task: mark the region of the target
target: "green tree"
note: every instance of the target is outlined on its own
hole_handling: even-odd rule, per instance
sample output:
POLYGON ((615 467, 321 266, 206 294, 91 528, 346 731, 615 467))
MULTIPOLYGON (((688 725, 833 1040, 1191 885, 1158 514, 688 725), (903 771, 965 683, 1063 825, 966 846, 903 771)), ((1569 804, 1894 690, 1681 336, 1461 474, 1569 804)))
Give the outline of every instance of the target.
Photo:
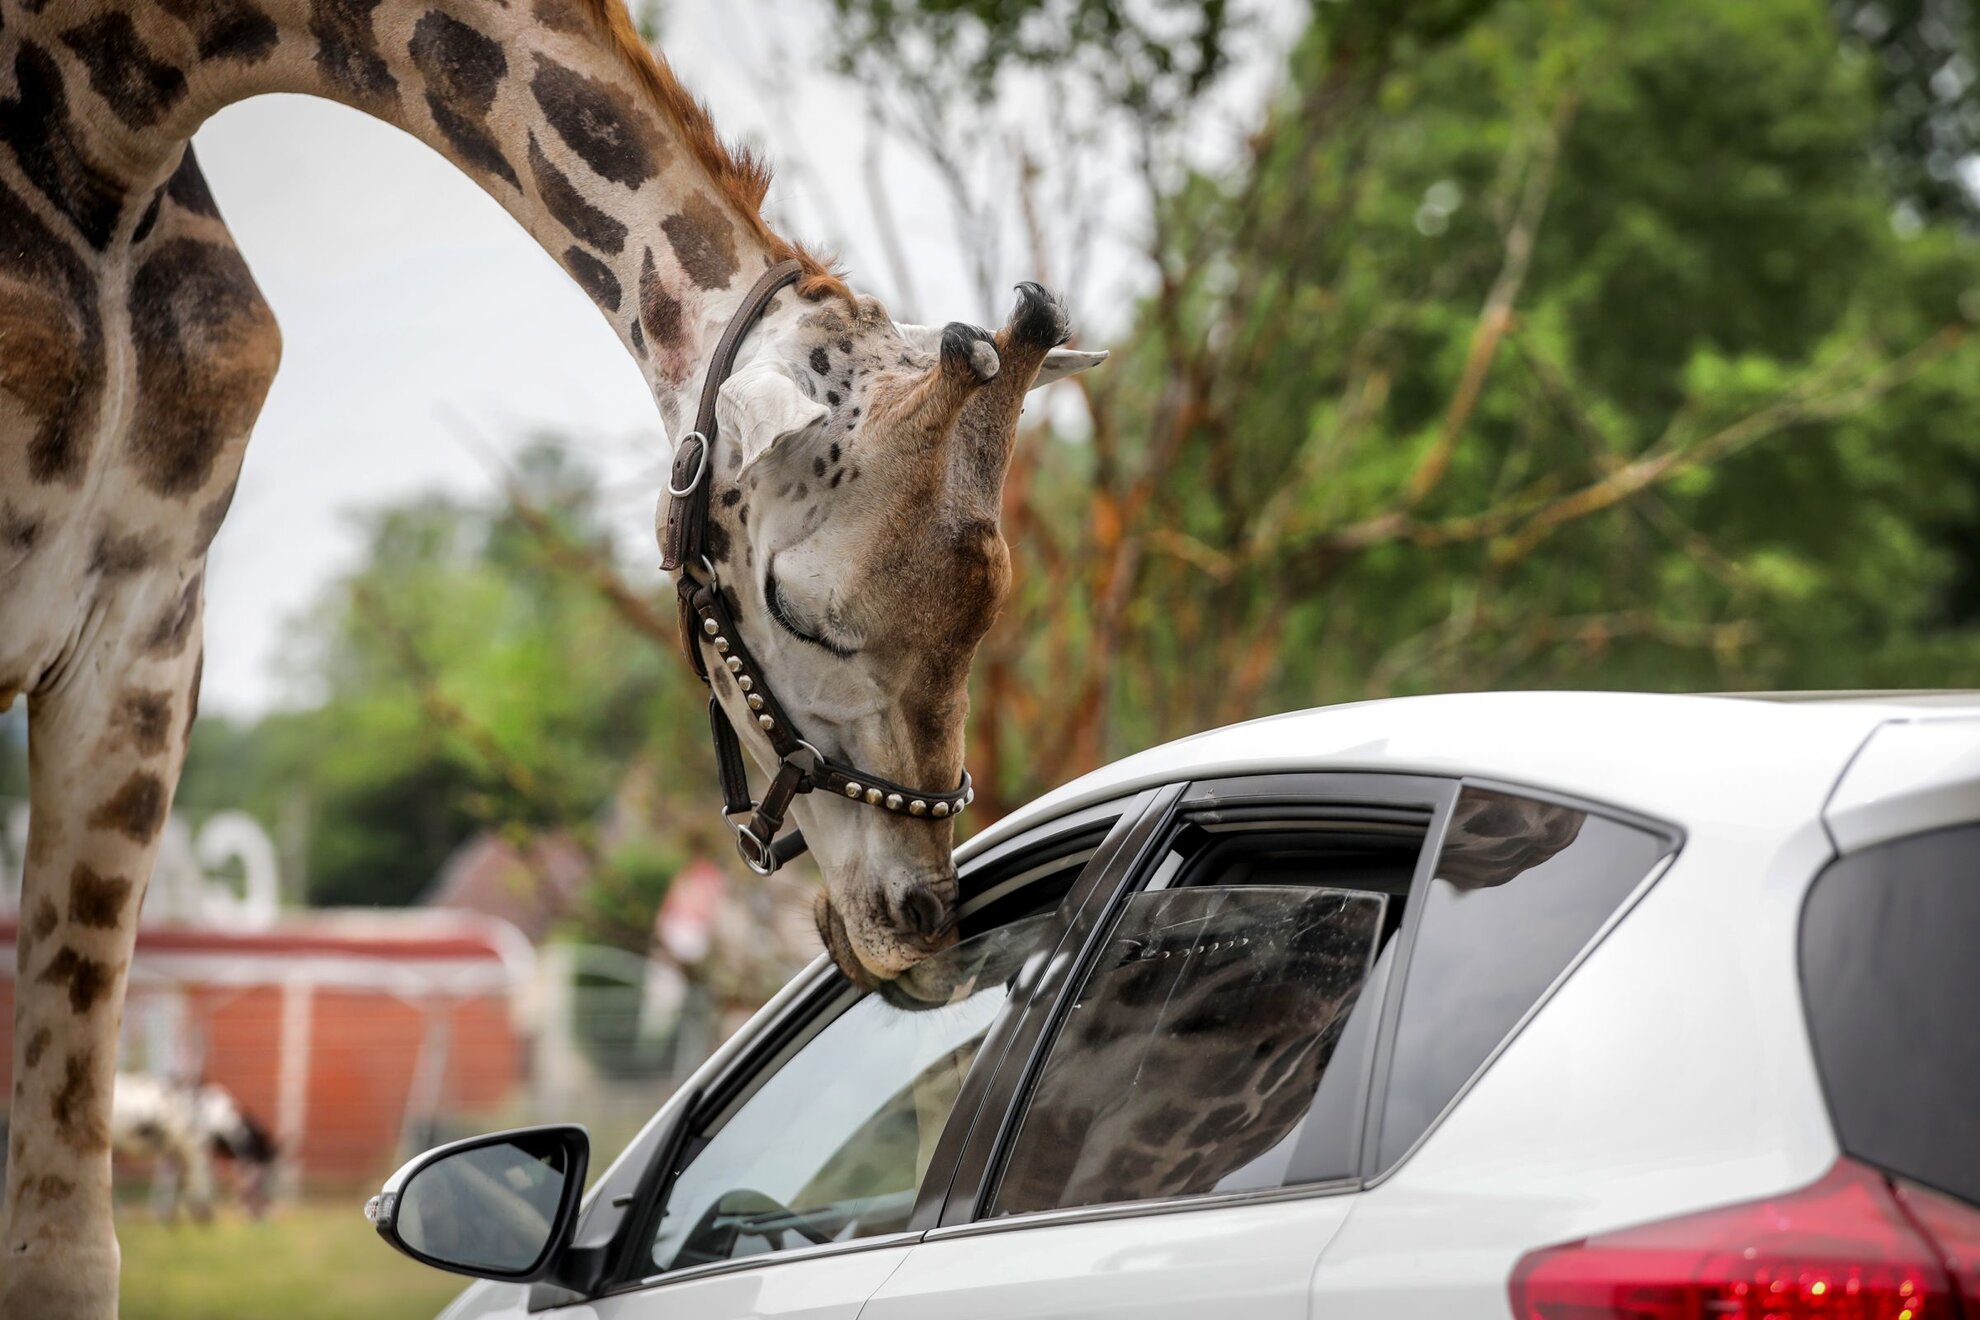
POLYGON ((1395 692, 1542 685, 1695 689, 1936 685, 1969 681, 1980 655, 1973 528, 1980 510, 1980 363, 1969 334, 1980 313, 1980 252, 1888 167, 1887 85, 1821 0, 1515 0, 1433 3, 1316 4, 1265 120, 1234 168, 1151 180, 1150 292, 1114 363, 1082 381, 1083 426, 1028 435, 1007 506, 1020 592, 985 650, 972 755, 1006 802, 1149 741, 1269 711, 1395 692))

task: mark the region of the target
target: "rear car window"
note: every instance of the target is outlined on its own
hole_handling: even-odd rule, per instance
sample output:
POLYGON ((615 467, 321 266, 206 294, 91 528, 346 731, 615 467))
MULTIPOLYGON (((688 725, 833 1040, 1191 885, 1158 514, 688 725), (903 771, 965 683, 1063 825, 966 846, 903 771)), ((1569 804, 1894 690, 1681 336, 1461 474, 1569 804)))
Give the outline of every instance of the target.
POLYGON ((1980 1031, 1973 1016, 1980 999, 1980 823, 1887 842, 1832 863, 1817 880, 1805 905, 1800 934, 1800 966, 1814 1050, 1840 1144, 1849 1155, 1980 1205, 1980 1031))
POLYGON ((1405 981, 1379 1142, 1380 1167, 1387 1168, 1403 1157, 1575 960, 1674 844, 1674 838, 1579 809, 1469 786, 1459 796, 1427 891, 1405 981))

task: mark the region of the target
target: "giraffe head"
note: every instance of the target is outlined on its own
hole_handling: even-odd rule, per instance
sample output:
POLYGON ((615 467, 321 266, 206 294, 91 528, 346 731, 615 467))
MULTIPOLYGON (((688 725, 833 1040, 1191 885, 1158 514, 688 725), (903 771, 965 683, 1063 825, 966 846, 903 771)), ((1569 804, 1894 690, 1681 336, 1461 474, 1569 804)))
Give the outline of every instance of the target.
MULTIPOLYGON (((1060 303, 1038 285, 1025 284, 1007 324, 995 333, 955 323, 938 330, 896 323, 869 297, 807 303, 770 321, 721 390, 707 547, 747 646, 801 736, 835 761, 938 792, 961 781, 968 673, 976 648, 1011 590, 1010 560, 999 526, 1002 489, 1026 392, 1096 364, 1106 356, 1061 348, 1070 328, 1060 303)), ((953 822, 810 794, 792 806, 826 880, 815 911, 824 946, 851 979, 868 986, 898 975, 953 940, 953 822)), ((711 652, 714 690, 761 766, 776 765, 743 693, 711 652)))

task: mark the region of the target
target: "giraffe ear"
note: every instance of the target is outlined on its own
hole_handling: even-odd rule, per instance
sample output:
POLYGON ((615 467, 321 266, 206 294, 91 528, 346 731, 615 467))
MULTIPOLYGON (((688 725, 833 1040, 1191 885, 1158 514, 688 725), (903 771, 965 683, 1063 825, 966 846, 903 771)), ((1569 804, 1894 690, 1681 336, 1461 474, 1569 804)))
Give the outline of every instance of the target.
POLYGON ((739 446, 745 470, 780 442, 824 420, 830 413, 825 405, 807 396, 786 367, 774 360, 762 360, 736 371, 719 389, 716 410, 717 423, 722 433, 739 446))
MULTIPOLYGON (((1108 351, 1087 351, 1057 346, 1048 352, 1030 388, 1034 390, 1092 368, 1108 359, 1108 351)), ((942 328, 896 322, 896 330, 909 347, 931 355, 939 352, 942 328)))
POLYGON ((1105 350, 1087 351, 1058 347, 1048 352, 1031 388, 1036 389, 1090 369, 1107 360, 1109 353, 1105 350))

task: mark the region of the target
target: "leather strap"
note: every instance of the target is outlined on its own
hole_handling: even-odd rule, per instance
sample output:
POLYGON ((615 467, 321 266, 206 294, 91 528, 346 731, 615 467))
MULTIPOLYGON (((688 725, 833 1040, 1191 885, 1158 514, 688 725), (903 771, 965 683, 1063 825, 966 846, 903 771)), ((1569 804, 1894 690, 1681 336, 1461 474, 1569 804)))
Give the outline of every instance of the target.
POLYGON ((802 274, 802 266, 795 259, 770 267, 747 293, 719 339, 704 381, 694 428, 677 447, 668 487, 669 503, 662 530, 662 569, 677 571, 685 565, 698 564, 703 553, 708 504, 712 483, 707 477, 717 428, 716 410, 721 387, 731 373, 742 340, 759 319, 773 297, 802 274))
POLYGON ((682 646, 698 677, 710 688, 710 724, 725 812, 735 833, 740 854, 752 869, 767 876, 807 848, 801 832, 781 829, 795 795, 820 790, 893 812, 937 819, 959 814, 974 797, 967 771, 954 791, 930 793, 836 764, 801 738, 749 653, 724 599, 714 567, 704 555, 711 482, 709 473, 717 432, 716 406, 741 342, 775 295, 802 273, 797 261, 772 266, 748 292, 718 342, 702 388, 696 426, 679 444, 669 479, 667 508, 661 523, 662 567, 675 573, 682 646), (739 736, 713 688, 704 645, 733 678, 760 730, 780 761, 761 802, 751 799, 746 760, 739 736))

